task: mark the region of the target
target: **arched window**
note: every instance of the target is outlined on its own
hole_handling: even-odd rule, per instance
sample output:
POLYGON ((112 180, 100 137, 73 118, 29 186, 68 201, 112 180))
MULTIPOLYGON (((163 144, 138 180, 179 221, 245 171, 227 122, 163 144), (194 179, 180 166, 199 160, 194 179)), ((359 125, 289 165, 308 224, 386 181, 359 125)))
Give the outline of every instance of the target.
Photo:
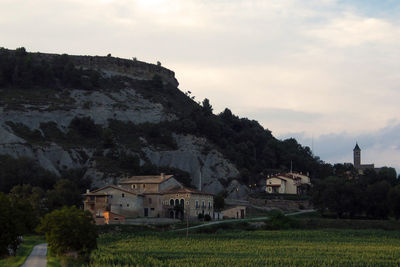
POLYGON ((170 205, 173 206, 174 204, 174 200, 172 199, 170 199, 170 205))
POLYGON ((179 199, 175 199, 175 205, 178 206, 179 204, 179 199))
POLYGON ((184 206, 184 199, 181 199, 180 202, 180 204, 183 208, 184 206))

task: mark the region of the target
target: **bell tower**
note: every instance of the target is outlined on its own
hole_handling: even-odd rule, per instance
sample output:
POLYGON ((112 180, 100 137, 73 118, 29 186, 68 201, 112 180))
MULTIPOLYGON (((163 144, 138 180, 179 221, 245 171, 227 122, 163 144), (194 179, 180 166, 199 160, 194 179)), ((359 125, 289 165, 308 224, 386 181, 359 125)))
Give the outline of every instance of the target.
POLYGON ((357 170, 360 167, 361 163, 361 150, 359 146, 358 147, 358 143, 356 143, 356 145, 354 149, 353 150, 353 154, 354 166, 357 170))

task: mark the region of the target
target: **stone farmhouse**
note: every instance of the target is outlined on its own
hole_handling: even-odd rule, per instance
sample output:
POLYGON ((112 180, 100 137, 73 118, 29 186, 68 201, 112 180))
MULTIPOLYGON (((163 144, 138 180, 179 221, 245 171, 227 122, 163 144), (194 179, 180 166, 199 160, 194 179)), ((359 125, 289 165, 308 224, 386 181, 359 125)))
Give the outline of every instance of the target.
POLYGON ((213 195, 190 188, 185 187, 172 176, 161 173, 161 175, 145 176, 134 176, 120 181, 118 185, 109 185, 99 189, 91 191, 87 190, 84 201, 84 209, 89 211, 95 216, 97 224, 108 223, 112 223, 114 219, 119 222, 123 221, 127 218, 147 217, 162 218, 187 219, 196 219, 200 214, 213 216, 214 210, 213 195))
POLYGON ((291 173, 284 173, 271 176, 266 179, 266 192, 270 194, 301 194, 311 186, 310 178, 306 175, 299 173, 289 172, 291 173))

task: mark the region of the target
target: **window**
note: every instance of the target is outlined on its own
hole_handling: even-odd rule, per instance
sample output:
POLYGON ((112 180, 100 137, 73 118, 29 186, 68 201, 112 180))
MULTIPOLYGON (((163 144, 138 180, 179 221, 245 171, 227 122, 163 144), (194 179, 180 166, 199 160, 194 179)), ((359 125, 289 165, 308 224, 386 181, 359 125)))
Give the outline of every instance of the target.
POLYGON ((126 197, 125 196, 123 192, 122 194, 122 198, 126 197))
POLYGON ((196 208, 199 208, 199 202, 200 201, 196 200, 196 208))
POLYGON ((142 188, 143 186, 143 190, 145 188, 145 184, 143 184, 142 188))
POLYGON ((122 204, 120 204, 120 207, 122 207, 122 204))
POLYGON ((174 204, 174 200, 172 199, 170 199, 170 205, 173 206, 174 204))
POLYGON ((118 217, 114 217, 114 220, 119 220, 119 218, 118 217))
POLYGON ((154 211, 154 208, 151 208, 151 211, 154 211))
POLYGON ((211 202, 209 200, 208 205, 208 209, 211 209, 211 202))
POLYGON ((202 203, 202 207, 205 208, 205 201, 203 199, 202 203))
POLYGON ((134 184, 132 184, 131 187, 132 189, 136 189, 136 185, 134 184))
POLYGON ((150 197, 148 200, 149 204, 152 204, 152 199, 150 197))
POLYGON ((129 207, 129 203, 127 203, 127 207, 129 207))
POLYGON ((95 198, 94 196, 90 196, 90 200, 92 201, 96 199, 95 198))

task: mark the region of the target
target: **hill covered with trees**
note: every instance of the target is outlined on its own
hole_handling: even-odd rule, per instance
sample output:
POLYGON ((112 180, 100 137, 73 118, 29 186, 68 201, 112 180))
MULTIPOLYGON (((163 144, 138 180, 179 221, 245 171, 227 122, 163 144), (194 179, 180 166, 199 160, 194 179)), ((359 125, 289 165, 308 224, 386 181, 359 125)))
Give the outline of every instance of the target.
MULTIPOLYGON (((47 171, 30 177, 34 186, 48 176, 47 172, 61 178, 67 170, 79 170, 81 178, 92 181, 92 186, 97 187, 128 175, 173 172, 185 184, 197 187, 202 183, 202 189, 216 194, 225 190, 227 195, 234 188, 241 191, 240 197, 246 194, 246 185, 258 183, 264 179, 266 175, 288 170, 292 162, 293 170, 310 174, 312 181, 334 175, 334 166, 325 163, 313 154, 310 149, 299 144, 295 139, 277 140, 268 129, 264 129, 257 121, 236 116, 227 108, 219 114, 214 114, 210 101, 206 99, 197 103, 189 91, 184 92, 179 89, 173 72, 160 66, 133 60, 114 58, 110 56, 100 57, 57 55, 38 53, 29 53, 23 48, 9 50, 1 48, 0 56, 0 135, 4 137, 0 142, 0 154, 9 155, 18 160, 14 164, 24 164, 24 157, 32 158, 39 166, 47 171), (232 184, 233 179, 243 185, 238 188, 232 184)), ((6 192, 22 181, 5 174, 9 165, 1 165, 2 191, 6 192)))

